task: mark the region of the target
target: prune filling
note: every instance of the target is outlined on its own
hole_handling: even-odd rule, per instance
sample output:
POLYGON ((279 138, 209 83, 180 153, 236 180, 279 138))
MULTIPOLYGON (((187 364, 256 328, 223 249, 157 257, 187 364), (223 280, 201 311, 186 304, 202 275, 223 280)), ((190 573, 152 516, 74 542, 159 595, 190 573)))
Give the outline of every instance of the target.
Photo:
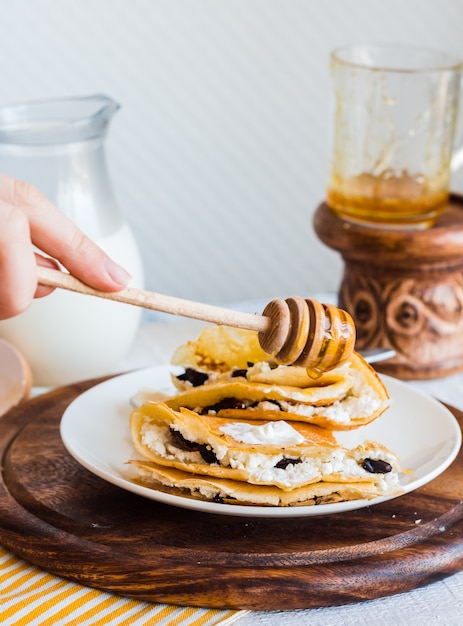
POLYGON ((387 462, 383 460, 379 459, 378 460, 374 459, 367 458, 363 460, 362 468, 371 473, 379 473, 384 474, 388 473, 392 471, 392 466, 387 462))
POLYGON ((177 430, 170 428, 170 432, 176 444, 180 449, 188 451, 199 451, 199 444, 195 442, 192 442, 188 440, 177 430))
POLYGON ((193 387, 197 387, 203 385, 207 381, 209 377, 207 373, 201 372, 192 368, 186 368, 184 373, 177 376, 177 379, 184 382, 189 382, 193 387))
POLYGON ((237 499, 234 497, 229 495, 223 496, 222 496, 218 493, 213 497, 213 501, 220 504, 228 503, 230 501, 234 501, 237 499))
MULTIPOLYGON (((238 398, 225 398, 216 404, 212 404, 201 409, 201 413, 206 415, 210 411, 214 411, 217 413, 226 409, 251 409, 257 406, 260 402, 255 402, 252 400, 238 400, 238 398)), ((278 409, 281 409, 281 406, 277 400, 266 400, 266 402, 270 404, 274 404, 278 409)))
POLYGON ((302 462, 302 460, 297 458, 296 459, 290 458, 283 458, 275 464, 274 468, 285 469, 290 465, 294 465, 298 464, 302 462))
POLYGON ((192 442, 188 440, 178 431, 170 427, 170 432, 173 438, 175 443, 180 449, 188 451, 198 451, 205 462, 211 464, 219 464, 218 460, 215 454, 208 444, 200 444, 196 442, 192 442))
POLYGON ((223 399, 219 402, 213 405, 208 406, 203 408, 202 412, 205 413, 212 411, 219 412, 220 410, 233 409, 246 409, 257 404, 254 402, 244 400, 240 400, 236 398, 229 398, 231 397, 223 399))
POLYGON ((204 443, 202 443, 199 447, 199 454, 204 458, 202 459, 211 465, 215 463, 219 466, 219 461, 211 447, 204 443))
POLYGON ((247 369, 236 369, 232 371, 231 376, 232 378, 237 377, 242 377, 246 378, 247 373, 247 369))

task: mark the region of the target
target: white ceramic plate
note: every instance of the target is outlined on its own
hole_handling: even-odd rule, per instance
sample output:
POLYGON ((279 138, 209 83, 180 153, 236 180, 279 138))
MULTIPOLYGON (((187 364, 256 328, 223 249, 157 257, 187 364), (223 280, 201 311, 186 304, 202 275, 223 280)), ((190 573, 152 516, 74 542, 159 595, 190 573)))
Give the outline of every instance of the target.
MULTIPOLYGON (((134 450, 129 430, 130 400, 141 388, 171 392, 170 370, 167 365, 137 371, 111 379, 86 391, 69 405, 62 417, 61 436, 68 451, 77 461, 91 472, 117 486, 150 499, 179 507, 220 514, 260 517, 292 517, 325 515, 363 508, 391 498, 385 497, 313 506, 283 507, 268 507, 222 504, 173 495, 137 484, 133 480, 136 476, 134 468, 126 463, 129 459, 140 458, 134 450)), ((401 482, 405 493, 415 490, 435 478, 447 468, 458 454, 462 437, 460 428, 454 416, 439 402, 406 384, 390 377, 382 376, 391 396, 391 407, 373 423, 356 430, 335 433, 339 443, 352 447, 367 439, 376 440, 387 446, 399 456, 403 468, 412 471, 403 475, 401 482)))

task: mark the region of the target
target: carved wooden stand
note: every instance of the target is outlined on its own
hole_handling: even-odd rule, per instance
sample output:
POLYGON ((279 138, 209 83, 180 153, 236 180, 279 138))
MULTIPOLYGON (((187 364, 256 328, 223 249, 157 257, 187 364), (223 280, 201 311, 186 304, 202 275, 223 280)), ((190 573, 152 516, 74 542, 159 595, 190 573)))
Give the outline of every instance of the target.
POLYGON ((324 202, 319 206, 314 217, 315 232, 323 243, 341 253, 344 263, 344 273, 340 287, 338 304, 353 316, 357 327, 357 349, 380 347, 394 348, 396 357, 378 364, 377 370, 404 379, 426 379, 444 376, 463 369, 463 196, 452 194, 448 207, 433 227, 423 230, 400 230, 369 227, 345 221, 337 217, 324 202))

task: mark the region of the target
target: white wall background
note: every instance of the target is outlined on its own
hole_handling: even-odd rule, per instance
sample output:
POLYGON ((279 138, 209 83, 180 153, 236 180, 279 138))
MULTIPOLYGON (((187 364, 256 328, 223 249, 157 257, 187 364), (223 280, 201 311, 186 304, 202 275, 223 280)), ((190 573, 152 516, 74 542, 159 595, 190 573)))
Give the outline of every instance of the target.
POLYGON ((29 99, 107 93, 123 105, 112 123, 107 143, 107 156, 118 200, 138 240, 144 260, 147 287, 158 292, 194 299, 218 302, 292 295, 337 289, 342 265, 336 253, 320 244, 312 230, 312 213, 324 196, 329 124, 329 87, 328 56, 332 48, 351 42, 382 42, 420 44, 463 55, 463 0, 0 0, 0 105, 29 99))

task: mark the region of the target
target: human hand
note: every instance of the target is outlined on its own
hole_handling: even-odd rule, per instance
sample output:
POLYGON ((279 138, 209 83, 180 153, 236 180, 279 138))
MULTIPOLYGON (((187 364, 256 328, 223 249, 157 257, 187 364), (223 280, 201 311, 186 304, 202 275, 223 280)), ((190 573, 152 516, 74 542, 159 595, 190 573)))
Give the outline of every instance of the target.
POLYGON ((41 297, 53 290, 37 284, 37 264, 54 267, 58 266, 57 261, 80 280, 97 289, 110 292, 120 290, 126 286, 130 278, 126 270, 113 261, 107 254, 79 230, 75 224, 55 207, 32 185, 0 174, 0 319, 5 319, 17 315, 27 309, 34 297, 41 297), (49 257, 36 253, 34 247, 49 257))

